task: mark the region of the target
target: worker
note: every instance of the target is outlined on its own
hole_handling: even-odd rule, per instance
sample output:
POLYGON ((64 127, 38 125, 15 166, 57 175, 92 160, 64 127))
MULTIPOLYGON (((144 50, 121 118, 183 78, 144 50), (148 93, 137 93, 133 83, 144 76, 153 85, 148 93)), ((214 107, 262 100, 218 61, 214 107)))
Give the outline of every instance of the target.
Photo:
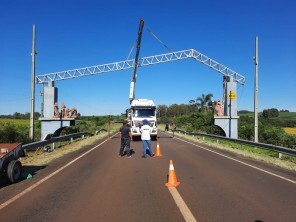
POLYGON ((132 156, 130 150, 130 143, 132 140, 132 136, 130 127, 128 125, 128 120, 124 120, 123 122, 123 126, 121 126, 120 131, 120 138, 121 142, 119 155, 120 157, 124 156, 124 149, 126 146, 126 153, 128 158, 131 158, 132 156))
POLYGON ((152 150, 151 137, 150 135, 152 131, 152 129, 149 125, 149 123, 147 119, 144 119, 143 121, 143 125, 140 129, 141 134, 142 146, 142 158, 146 158, 146 148, 148 145, 150 156, 153 157, 154 155, 154 154, 152 150))
POLYGON ((169 131, 169 124, 170 123, 166 122, 165 127, 165 131, 169 131))

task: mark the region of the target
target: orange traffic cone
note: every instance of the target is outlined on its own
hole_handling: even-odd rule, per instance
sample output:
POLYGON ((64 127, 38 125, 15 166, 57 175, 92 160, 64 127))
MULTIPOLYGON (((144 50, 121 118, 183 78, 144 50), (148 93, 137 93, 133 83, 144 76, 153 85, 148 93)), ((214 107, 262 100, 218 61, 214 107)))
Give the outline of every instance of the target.
POLYGON ((157 148, 156 149, 155 156, 163 156, 161 152, 159 147, 159 143, 157 143, 157 148))
POLYGON ((165 185, 168 187, 176 187, 181 183, 177 181, 176 175, 174 169, 173 162, 174 161, 170 160, 170 165, 169 170, 168 181, 165 185))

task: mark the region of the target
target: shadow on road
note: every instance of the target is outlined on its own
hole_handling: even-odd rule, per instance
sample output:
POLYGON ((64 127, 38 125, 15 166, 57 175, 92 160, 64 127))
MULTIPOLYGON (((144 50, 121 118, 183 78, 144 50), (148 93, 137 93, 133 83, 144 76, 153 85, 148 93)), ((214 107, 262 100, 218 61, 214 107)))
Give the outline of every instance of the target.
MULTIPOLYGON (((22 179, 18 182, 20 182, 27 179, 28 178, 32 177, 36 174, 36 172, 45 168, 47 166, 23 166, 22 169, 22 179)), ((5 173, 1 174, 0 175, 0 189, 7 186, 11 185, 11 183, 8 178, 5 174, 5 173)))
MULTIPOLYGON (((130 149, 130 155, 136 154, 135 153, 134 149, 130 149)), ((124 156, 127 156, 127 151, 124 151, 123 155, 122 154, 122 158, 124 156)))
POLYGON ((172 136, 158 136, 158 138, 165 139, 172 139, 174 137, 172 136))

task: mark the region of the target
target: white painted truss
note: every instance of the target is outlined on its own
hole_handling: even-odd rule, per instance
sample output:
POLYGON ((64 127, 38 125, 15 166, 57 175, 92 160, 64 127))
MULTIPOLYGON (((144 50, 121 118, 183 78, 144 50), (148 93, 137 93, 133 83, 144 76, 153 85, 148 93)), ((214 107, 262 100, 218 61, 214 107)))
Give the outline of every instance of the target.
MULTIPOLYGON (((140 58, 138 63, 138 67, 147 66, 162 63, 169 62, 191 58, 196 60, 218 72, 225 76, 229 76, 233 78, 233 80, 243 85, 245 84, 245 77, 210 58, 197 51, 193 49, 189 49, 180 51, 140 58)), ((132 69, 134 67, 135 59, 131 60, 128 60, 117 62, 81 68, 64 71, 57 72, 46 74, 36 76, 36 84, 41 84, 53 81, 57 81, 88 76, 110 72, 128 69, 132 69)))

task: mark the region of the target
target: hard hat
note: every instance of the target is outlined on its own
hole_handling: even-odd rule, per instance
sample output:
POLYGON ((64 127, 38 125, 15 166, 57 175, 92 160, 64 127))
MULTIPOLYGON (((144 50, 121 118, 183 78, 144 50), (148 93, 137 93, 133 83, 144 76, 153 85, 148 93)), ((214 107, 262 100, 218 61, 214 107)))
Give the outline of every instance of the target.
POLYGON ((149 123, 147 119, 144 119, 143 122, 144 125, 147 125, 149 123))

